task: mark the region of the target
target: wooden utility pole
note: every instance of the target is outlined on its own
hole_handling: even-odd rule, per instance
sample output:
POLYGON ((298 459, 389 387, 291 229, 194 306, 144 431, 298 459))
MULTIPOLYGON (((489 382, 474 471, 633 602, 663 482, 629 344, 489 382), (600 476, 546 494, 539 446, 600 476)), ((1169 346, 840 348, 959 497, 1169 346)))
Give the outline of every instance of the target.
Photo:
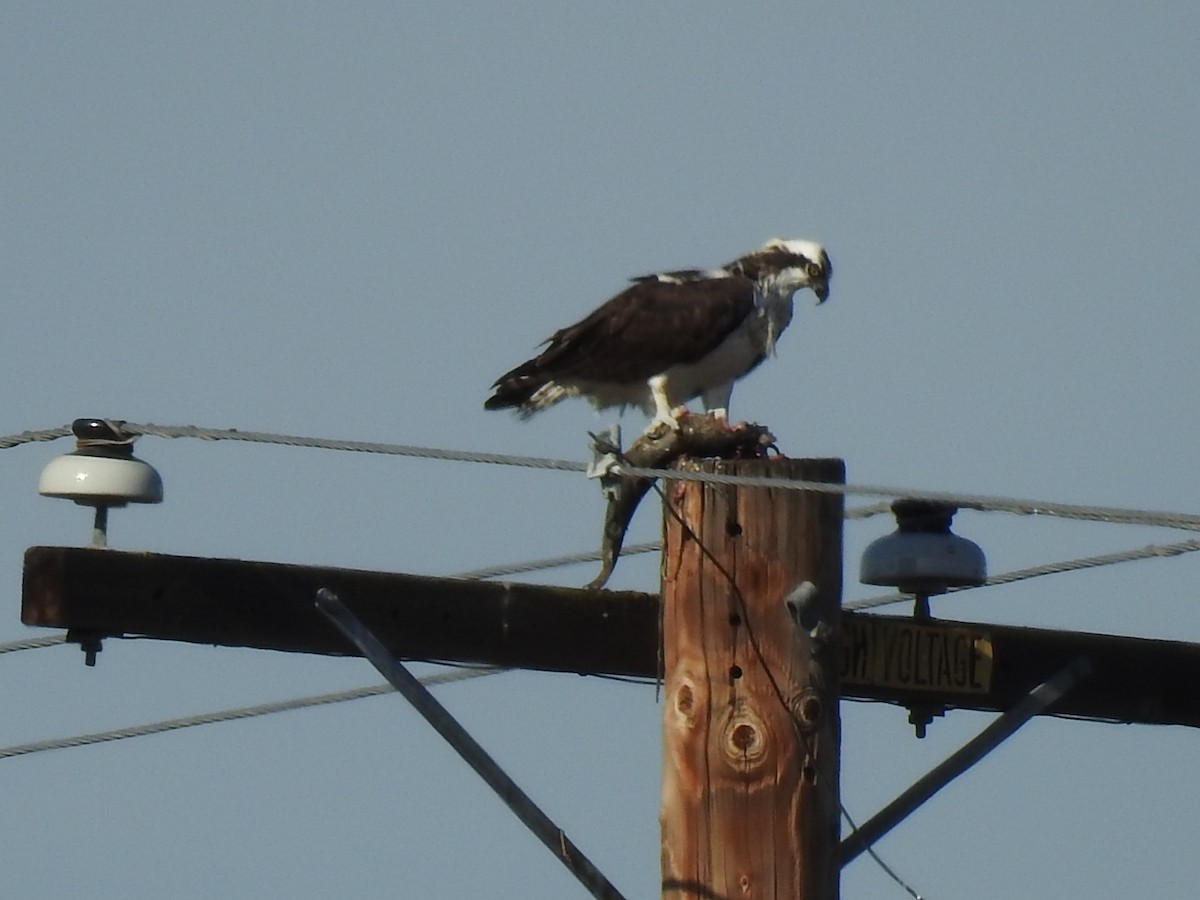
MULTIPOLYGON (((836 635, 841 589, 842 496, 834 494, 672 480, 668 485, 663 569, 664 767, 661 819, 663 898, 753 898, 760 900, 834 900, 838 896, 839 742, 836 635), (784 599, 803 582, 811 583, 802 626, 795 624, 784 599)), ((843 483, 845 467, 840 460, 703 460, 682 465, 687 470, 843 483)))

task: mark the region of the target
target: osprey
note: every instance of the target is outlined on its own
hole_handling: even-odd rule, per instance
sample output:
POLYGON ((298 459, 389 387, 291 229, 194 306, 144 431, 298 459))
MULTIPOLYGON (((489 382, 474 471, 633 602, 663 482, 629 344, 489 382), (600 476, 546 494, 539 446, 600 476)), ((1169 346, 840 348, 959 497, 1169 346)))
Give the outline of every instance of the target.
POLYGON ((523 419, 568 397, 586 396, 597 409, 633 405, 674 429, 679 426, 671 410, 699 395, 706 410, 726 418, 733 384, 774 352, 775 343, 792 318, 794 293, 810 287, 821 304, 828 296, 831 267, 826 251, 813 241, 776 239, 718 269, 672 271, 633 278, 631 285, 578 322, 551 335, 541 353, 501 376, 493 385, 494 394, 485 401, 485 409, 515 408, 523 419))

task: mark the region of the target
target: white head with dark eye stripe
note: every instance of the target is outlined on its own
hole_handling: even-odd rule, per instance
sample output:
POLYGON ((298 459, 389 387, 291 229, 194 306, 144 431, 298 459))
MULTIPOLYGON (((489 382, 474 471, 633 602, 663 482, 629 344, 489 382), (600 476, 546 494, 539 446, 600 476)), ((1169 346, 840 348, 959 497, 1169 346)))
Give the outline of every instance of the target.
POLYGON ((733 262, 725 268, 758 282, 765 292, 789 295, 803 288, 811 288, 821 304, 827 299, 832 271, 830 260, 824 248, 815 242, 799 239, 772 239, 757 250, 733 262))

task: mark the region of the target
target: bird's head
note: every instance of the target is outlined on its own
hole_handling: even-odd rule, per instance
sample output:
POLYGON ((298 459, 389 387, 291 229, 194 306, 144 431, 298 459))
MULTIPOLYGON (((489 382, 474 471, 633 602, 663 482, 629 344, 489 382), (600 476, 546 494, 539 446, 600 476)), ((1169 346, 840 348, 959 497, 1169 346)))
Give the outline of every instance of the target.
POLYGON ((800 239, 772 239, 756 250, 732 263, 728 268, 756 281, 771 292, 791 293, 804 288, 811 288, 821 304, 828 298, 832 268, 828 255, 822 246, 814 242, 800 239))

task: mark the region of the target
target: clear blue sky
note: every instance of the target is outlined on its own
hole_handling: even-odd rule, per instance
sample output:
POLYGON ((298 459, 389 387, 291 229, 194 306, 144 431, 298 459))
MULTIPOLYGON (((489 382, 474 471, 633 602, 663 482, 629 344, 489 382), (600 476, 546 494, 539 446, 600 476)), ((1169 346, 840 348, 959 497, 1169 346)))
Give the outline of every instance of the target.
MULTIPOLYGON (((481 409, 490 381, 640 272, 721 263, 776 235, 823 240, 837 268, 830 302, 817 309, 804 294, 778 356, 735 390, 732 415, 770 424, 789 456, 842 456, 852 482, 1189 511, 1199 511, 1195 256, 1200 197, 1199 11, 1193 4, 609 4, 15 3, 0 8, 0 262, 6 311, 0 349, 8 373, 0 434, 58 425, 89 415, 585 459, 586 432, 608 424, 579 403, 526 423, 481 409)), ((8 895, 24 897, 548 897, 582 896, 566 873, 397 697, 0 761, 0 864, 8 895)), ((596 548, 602 507, 598 489, 579 475, 289 449, 144 438, 137 451, 164 474, 166 503, 114 513, 110 541, 122 549, 325 564, 438 575, 596 548)), ((1195 731, 1037 720, 880 843, 885 858, 926 897, 1192 897, 1200 871, 1195 849, 1195 731)), ((658 896, 659 708, 653 688, 566 676, 514 673, 442 688, 441 698, 631 899, 658 896)), ((63 646, 5 656, 0 746, 374 683, 365 661, 111 640, 94 670, 63 646)), ((990 588, 934 604, 946 616, 1200 641, 1196 558, 1187 556, 990 588)), ((988 723, 985 714, 953 713, 916 742, 898 708, 844 703, 844 801, 862 819, 988 723)), ((0 461, 0 568, 9 584, 0 642, 35 634, 18 622, 21 553, 27 545, 86 543, 87 511, 36 496, 37 473, 67 442, 5 450, 0 461)), ((955 527, 984 546, 993 572, 1187 537, 1164 530, 963 512, 955 527)), ((847 525, 846 599, 874 593, 856 583, 858 553, 891 526, 881 517, 847 525)), ((866 857, 843 876, 845 898, 904 897, 866 857)), ((612 586, 657 590, 656 558, 627 560, 612 586)), ((630 540, 656 537, 659 515, 647 503, 630 540)), ((541 576, 577 586, 595 574, 588 565, 541 576)))

